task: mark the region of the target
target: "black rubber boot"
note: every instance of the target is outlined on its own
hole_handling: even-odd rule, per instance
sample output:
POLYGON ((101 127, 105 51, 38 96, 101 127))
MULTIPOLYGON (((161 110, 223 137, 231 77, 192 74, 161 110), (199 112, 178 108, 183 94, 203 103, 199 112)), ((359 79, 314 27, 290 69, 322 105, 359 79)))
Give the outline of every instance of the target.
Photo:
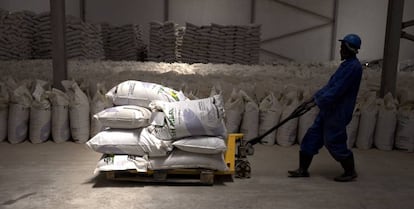
POLYGON ((339 176, 334 178, 335 181, 342 182, 348 182, 354 180, 356 177, 357 179, 357 174, 355 170, 354 159, 353 155, 350 155, 349 157, 345 159, 340 161, 342 168, 343 166, 344 172, 343 174, 339 176))
POLYGON ((292 170, 288 171, 289 175, 289 177, 308 177, 310 176, 308 170, 313 158, 313 155, 308 155, 300 151, 299 154, 299 168, 295 170, 292 170))

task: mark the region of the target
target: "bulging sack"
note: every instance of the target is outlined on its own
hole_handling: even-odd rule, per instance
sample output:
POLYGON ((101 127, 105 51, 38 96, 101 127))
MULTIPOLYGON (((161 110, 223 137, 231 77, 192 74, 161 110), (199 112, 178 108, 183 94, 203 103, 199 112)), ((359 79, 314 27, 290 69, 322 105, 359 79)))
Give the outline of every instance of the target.
POLYGON ((57 89, 51 89, 53 91, 49 92, 49 97, 51 101, 52 105, 52 137, 53 141, 57 143, 61 143, 66 141, 70 139, 71 135, 70 136, 69 114, 69 97, 63 92, 57 89))
POLYGON ((27 137, 29 125, 30 107, 32 101, 32 97, 29 91, 25 85, 22 85, 17 88, 13 90, 11 94, 10 101, 8 117, 8 139, 10 143, 19 143, 24 141, 27 137))
POLYGON ((381 101, 380 99, 380 104, 379 108, 375 131, 374 144, 378 149, 388 151, 393 149, 395 136, 395 132, 397 124, 397 107, 396 102, 392 96, 389 92, 381 101))
MULTIPOLYGON (((259 117, 259 135, 263 134, 278 123, 280 119, 281 113, 281 106, 276 98, 273 93, 271 93, 262 100, 259 107, 260 112, 259 117)), ((273 131, 273 132, 266 136, 262 139, 263 144, 268 145, 273 145, 275 144, 276 136, 276 131, 273 131)))
POLYGON ((9 108, 8 129, 8 141, 13 144, 19 143, 24 141, 27 137, 28 131, 30 108, 24 105, 18 104, 10 104, 9 108))
POLYGON ((143 128, 149 125, 149 120, 151 117, 151 111, 146 108, 133 105, 125 105, 123 106, 119 106, 108 108, 94 115, 94 116, 100 123, 104 127, 127 129, 143 128))
POLYGON ((227 138, 227 133, 224 121, 224 105, 221 95, 215 95, 215 96, 203 99, 175 102, 154 101, 149 105, 153 112, 151 120, 151 124, 148 128, 149 132, 159 138, 165 140, 169 140, 192 136, 220 136, 223 138, 227 138), (157 113, 153 111, 161 111, 157 113))
POLYGON ((177 91, 175 90, 158 84, 146 82, 132 80, 128 80, 121 83, 111 89, 106 95, 115 105, 136 105, 145 107, 149 107, 150 101, 158 100, 168 102, 185 101, 187 99, 181 91, 177 91))
POLYGON ((70 129, 73 140, 78 143, 85 143, 89 139, 90 131, 90 119, 89 115, 90 113, 90 109, 89 100, 87 96, 74 81, 62 81, 62 85, 64 86, 67 93, 70 99, 69 110, 70 129))
POLYGON ((34 92, 32 93, 34 100, 31 106, 30 111, 29 134, 29 140, 33 143, 41 143, 45 141, 49 138, 51 131, 51 105, 49 99, 48 100, 49 95, 46 91, 45 86, 47 86, 47 82, 38 80, 36 84, 34 92))
POLYGON ((259 108, 255 101, 248 96, 244 91, 240 91, 243 96, 245 103, 245 109, 240 129, 240 132, 244 134, 244 138, 248 140, 254 138, 258 136, 259 128, 259 108))
POLYGON ((197 136, 195 137, 189 137, 180 139, 172 143, 173 146, 184 151, 197 153, 206 154, 215 154, 222 153, 226 151, 226 147, 225 143, 223 139, 218 137, 197 136))
POLYGON ((230 98, 225 104, 225 124, 227 129, 229 133, 239 133, 240 129, 240 126, 243 118, 244 110, 245 107, 243 99, 239 92, 234 89, 233 90, 230 97, 230 98))
POLYGON ((172 147, 171 142, 167 141, 163 141, 158 139, 154 136, 148 133, 148 131, 144 128, 142 129, 131 130, 119 129, 111 129, 105 130, 99 133, 93 137, 86 143, 88 147, 97 152, 107 154, 122 154, 142 156, 146 155, 151 156, 166 156, 167 152, 171 151, 172 147))
POLYGON ((414 107, 410 106, 406 106, 404 107, 400 107, 397 117, 398 123, 396 133, 395 142, 395 146, 396 148, 406 150, 410 152, 414 152, 414 107))
POLYGON ((168 156, 164 157, 151 158, 149 159, 150 163, 149 168, 153 170, 164 169, 171 169, 194 168, 198 168, 211 169, 215 170, 224 171, 229 170, 224 160, 224 157, 222 153, 216 154, 203 154, 190 152, 186 152, 178 149, 174 149, 168 156))

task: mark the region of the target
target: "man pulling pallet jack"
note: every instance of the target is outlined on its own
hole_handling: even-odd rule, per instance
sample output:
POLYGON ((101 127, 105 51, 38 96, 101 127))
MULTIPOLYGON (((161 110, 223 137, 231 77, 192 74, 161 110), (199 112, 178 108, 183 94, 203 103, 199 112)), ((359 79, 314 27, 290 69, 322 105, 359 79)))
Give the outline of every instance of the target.
POLYGON ((299 158, 299 169, 288 171, 290 177, 310 177, 308 170, 313 158, 324 145, 335 160, 339 162, 344 170, 343 174, 334 178, 335 181, 344 182, 351 181, 358 177, 355 170, 353 153, 347 146, 347 139, 346 126, 350 123, 354 109, 362 75, 362 67, 356 56, 361 45, 361 40, 359 36, 355 34, 349 34, 340 40, 341 44, 340 54, 342 62, 327 84, 313 95, 313 97, 302 104, 285 119, 262 135, 248 141, 247 144, 253 145, 260 142, 264 137, 291 119, 302 115, 316 105, 321 109, 313 124, 308 130, 303 139, 300 147, 299 158))

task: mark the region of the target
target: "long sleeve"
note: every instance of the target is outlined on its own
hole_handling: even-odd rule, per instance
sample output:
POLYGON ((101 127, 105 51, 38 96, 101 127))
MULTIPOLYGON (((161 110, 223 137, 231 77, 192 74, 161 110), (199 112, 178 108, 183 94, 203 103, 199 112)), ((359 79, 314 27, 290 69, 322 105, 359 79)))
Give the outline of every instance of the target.
POLYGON ((340 66, 339 68, 330 80, 326 86, 325 86, 319 91, 314 95, 315 102, 321 110, 325 109, 333 105, 344 93, 351 85, 355 85, 356 79, 360 79, 359 72, 359 66, 358 66, 351 62, 340 66))

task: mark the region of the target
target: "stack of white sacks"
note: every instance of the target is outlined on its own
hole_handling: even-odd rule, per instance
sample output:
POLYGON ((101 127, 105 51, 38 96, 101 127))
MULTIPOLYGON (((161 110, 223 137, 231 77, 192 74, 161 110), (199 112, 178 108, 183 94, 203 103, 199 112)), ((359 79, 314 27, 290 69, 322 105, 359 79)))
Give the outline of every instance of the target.
POLYGON ((123 170, 134 169, 141 172, 152 170, 184 168, 200 168, 218 170, 226 170, 227 166, 224 162, 223 153, 226 149, 225 140, 227 133, 224 123, 224 107, 222 96, 218 94, 204 99, 194 100, 189 100, 180 92, 158 84, 130 80, 121 83, 111 89, 106 95, 116 106, 103 110, 93 116, 99 122, 103 129, 87 142, 87 146, 97 152, 104 154, 99 162, 95 171, 123 170))
POLYGON ((57 143, 65 142, 71 139, 78 143, 84 143, 90 138, 89 99, 74 81, 63 81, 66 92, 51 88, 48 82, 37 80, 33 82, 29 80, 18 83, 9 77, 5 82, 0 82, 0 141, 8 140, 12 144, 20 143, 29 140, 33 143, 41 143, 51 139, 57 143))

